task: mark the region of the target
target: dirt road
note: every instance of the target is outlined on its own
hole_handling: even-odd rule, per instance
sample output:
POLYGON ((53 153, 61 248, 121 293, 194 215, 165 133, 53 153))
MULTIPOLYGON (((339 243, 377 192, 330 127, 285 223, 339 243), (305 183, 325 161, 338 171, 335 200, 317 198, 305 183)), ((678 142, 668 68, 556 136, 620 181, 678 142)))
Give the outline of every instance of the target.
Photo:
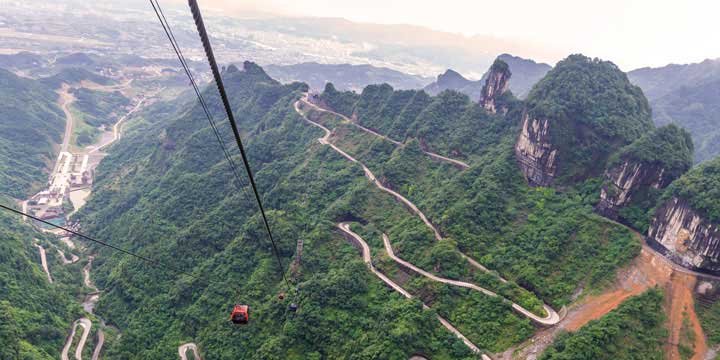
POLYGON ((508 350, 497 359, 526 359, 528 356, 541 353, 553 340, 559 331, 576 331, 592 320, 598 319, 613 310, 630 297, 638 295, 657 285, 665 290, 668 336, 666 352, 667 358, 672 360, 679 359, 678 345, 684 313, 689 317, 695 336, 695 355, 692 360, 703 359, 707 349, 703 332, 695 312, 692 293, 696 279, 695 275, 668 260, 648 247, 643 247, 640 254, 626 267, 618 271, 614 284, 601 294, 589 296, 574 305, 569 309, 566 317, 554 328, 539 332, 529 340, 517 347, 508 350))

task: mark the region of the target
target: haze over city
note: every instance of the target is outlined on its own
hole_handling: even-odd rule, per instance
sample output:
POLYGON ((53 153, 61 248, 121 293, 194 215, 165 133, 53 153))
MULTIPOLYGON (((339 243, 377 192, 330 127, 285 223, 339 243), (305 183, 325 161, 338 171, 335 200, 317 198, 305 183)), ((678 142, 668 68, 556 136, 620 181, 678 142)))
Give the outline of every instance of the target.
POLYGON ((467 35, 488 35, 527 42, 529 46, 527 53, 516 54, 553 64, 570 53, 580 53, 612 60, 626 71, 645 66, 661 66, 671 63, 690 63, 720 57, 720 43, 706 40, 718 30, 716 17, 720 10, 720 3, 710 0, 693 0, 681 2, 668 0, 624 0, 590 1, 560 0, 544 1, 522 0, 495 1, 449 0, 445 1, 411 0, 368 0, 360 2, 347 0, 323 0, 305 1, 283 0, 244 0, 240 2, 225 0, 205 0, 202 5, 223 10, 228 15, 247 15, 246 11, 263 12, 295 16, 339 17, 358 22, 390 24, 410 24, 467 35))

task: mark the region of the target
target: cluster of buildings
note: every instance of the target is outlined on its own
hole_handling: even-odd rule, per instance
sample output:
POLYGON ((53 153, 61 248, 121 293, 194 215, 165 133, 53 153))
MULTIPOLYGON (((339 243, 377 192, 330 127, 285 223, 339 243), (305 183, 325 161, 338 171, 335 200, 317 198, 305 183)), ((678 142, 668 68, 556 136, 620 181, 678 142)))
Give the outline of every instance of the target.
POLYGON ((94 171, 90 165, 90 155, 86 154, 82 155, 74 155, 68 152, 61 152, 53 172, 50 179, 48 188, 38 193, 28 200, 28 211, 32 214, 44 220, 48 220, 62 217, 64 214, 63 203, 68 196, 71 190, 85 188, 91 185, 94 171))

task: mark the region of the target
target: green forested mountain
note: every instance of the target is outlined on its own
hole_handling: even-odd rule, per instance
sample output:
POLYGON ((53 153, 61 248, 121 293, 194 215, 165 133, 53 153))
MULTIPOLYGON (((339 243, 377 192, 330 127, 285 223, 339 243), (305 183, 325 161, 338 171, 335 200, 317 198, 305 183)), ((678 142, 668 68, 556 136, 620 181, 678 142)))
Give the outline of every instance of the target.
POLYGON ((699 162, 709 160, 720 154, 720 135, 717 125, 720 121, 720 109, 718 105, 720 101, 720 60, 713 60, 709 59, 699 63, 687 64, 672 64, 657 68, 644 68, 631 71, 628 75, 631 81, 642 88, 649 100, 653 111, 653 120, 659 125, 673 123, 685 128, 692 134, 696 149, 694 161, 699 162))
POLYGON ((698 84, 681 87, 659 98, 651 99, 654 121, 658 124, 676 124, 685 128, 692 133, 696 148, 695 161, 700 162, 709 160, 720 154, 720 133, 717 126, 720 122, 720 75, 716 79, 698 84))
MULTIPOLYGON (((637 179, 638 183, 634 185, 632 196, 630 200, 619 212, 620 218, 624 219, 636 229, 643 230, 647 229, 651 220, 653 211, 665 187, 685 173, 690 169, 693 163, 693 143, 690 135, 686 130, 671 124, 654 129, 612 155, 608 163, 608 169, 620 169, 626 164, 641 164, 645 174, 651 174, 642 179, 637 179)), ((628 171, 626 176, 631 176, 628 171)))
MULTIPOLYGON (((497 57, 508 65, 513 75, 509 85, 510 90, 517 96, 524 99, 535 83, 541 79, 551 68, 551 66, 543 63, 538 63, 532 60, 522 58, 508 54, 502 54, 497 57)), ((477 101, 481 97, 482 88, 485 84, 489 72, 485 72, 481 79, 475 81, 467 79, 454 70, 448 69, 446 72, 438 76, 436 81, 424 87, 424 90, 431 95, 436 95, 445 90, 453 90, 467 95, 473 100, 477 101)))
MULTIPOLYGON (((53 284, 49 284, 46 275, 40 267, 40 262, 37 248, 32 245, 33 239, 45 240, 44 235, 33 230, 17 216, 2 212, 0 216, 0 359, 27 359, 48 360, 58 358, 58 352, 62 347, 72 320, 82 312, 78 302, 71 297, 72 288, 61 284, 57 281, 53 284)), ((7 199, 2 198, 3 203, 7 204, 7 199)))
MULTIPOLYGON (((563 192, 527 187, 515 162, 512 145, 519 129, 520 103, 511 98, 505 99, 510 109, 507 115, 489 115, 465 95, 447 91, 433 98, 422 91, 396 91, 386 85, 369 86, 360 94, 338 92, 330 85, 320 99, 359 119, 362 124, 407 142, 400 146, 365 132, 334 115, 307 114, 335 130, 331 141, 368 166, 382 182, 415 202, 441 230, 445 239, 436 242, 430 229, 402 205, 367 181, 361 168, 315 140, 323 133, 305 122, 291 106, 308 87, 303 84, 280 85, 255 64, 245 63, 241 72, 231 65, 223 75, 270 217, 285 268, 280 269, 272 256, 252 201, 237 187, 199 107, 193 103, 158 104, 139 116, 146 121, 135 124, 98 168, 93 196, 76 217, 86 233, 174 265, 199 277, 184 277, 99 248, 93 273, 104 293, 98 307, 99 315, 122 330, 122 337, 107 349, 107 358, 159 358, 175 353, 180 342, 196 341, 207 358, 297 359, 314 358, 404 358, 418 351, 438 359, 471 357, 469 350, 434 319, 436 313, 448 319, 483 350, 499 352, 528 338, 534 330, 529 320, 514 313, 506 302, 473 291, 437 283, 402 269, 384 256, 381 234, 387 234, 400 257, 441 276, 475 282, 540 314, 543 301, 558 309, 580 289, 593 289, 611 280, 615 269, 632 259, 640 249, 630 232, 593 214, 591 204, 597 195, 598 183, 584 183, 563 192), (367 239, 377 266, 432 308, 424 311, 418 301, 408 301, 385 286, 363 265, 359 254, 335 230, 339 221, 352 221, 354 230, 367 239), (237 329, 226 320, 232 303, 250 303, 254 312, 252 325, 237 329), (300 294, 289 297, 301 305, 294 315, 276 295, 285 289, 277 271, 285 271, 300 294), (428 157, 422 149, 469 158, 470 168, 463 170, 428 157), (460 256, 460 250, 509 279, 504 284, 491 274, 475 271, 460 256), (293 265, 297 240, 304 240, 302 263, 293 265)), ((221 119, 221 108, 212 88, 205 92, 213 114, 221 119)), ((221 121, 220 130, 228 136, 227 123, 221 121)))
POLYGON ((663 200, 667 200, 672 196, 676 196, 688 201, 694 210, 698 211, 711 222, 716 223, 720 220, 720 203, 716 200, 720 198, 720 156, 714 159, 695 167, 670 185, 664 193, 663 200))
MULTIPOLYGON (((297 239, 304 238, 303 263, 298 273, 288 273, 300 289, 299 297, 290 297, 301 304, 296 315, 287 311, 288 303, 277 300, 277 294, 284 289, 253 203, 236 185, 198 105, 187 109, 179 118, 140 125, 111 151, 111 155, 98 168, 97 191, 79 216, 84 231, 177 266, 200 277, 195 280, 149 266, 136 260, 106 253, 97 259, 97 281, 106 291, 97 310, 108 322, 124 330, 119 343, 106 351, 109 358, 162 358, 176 353, 180 340, 194 340, 200 344, 205 358, 299 359, 314 358, 399 358, 420 350, 437 358, 462 358, 470 353, 417 302, 409 302, 390 290, 367 271, 355 249, 335 234, 333 221, 344 218, 351 195, 368 193, 370 188, 359 169, 316 141, 320 132, 302 121, 292 108, 292 103, 306 87, 300 84, 279 85, 254 64, 246 63, 242 72, 231 66, 225 74, 226 87, 248 140, 248 150, 269 209, 269 215, 285 266, 291 261, 297 239), (230 308, 234 302, 251 304, 254 324, 239 329, 227 321, 230 308)), ((218 101, 210 91, 207 95, 213 112, 220 111, 218 101)), ((161 107, 144 117, 156 119, 163 116, 161 107)))
POLYGON ((266 65, 265 69, 271 77, 285 83, 286 82, 297 81, 307 83, 311 89, 318 91, 323 89, 327 83, 332 83, 341 90, 361 91, 366 85, 387 83, 398 89, 419 89, 426 85, 430 79, 386 68, 363 64, 359 65, 347 64, 322 64, 314 62, 308 62, 291 65, 266 65))
POLYGON ((562 183, 599 175, 604 168, 598 164, 604 164, 612 152, 636 139, 653 129, 650 108, 640 89, 629 82, 626 75, 611 62, 588 58, 582 55, 572 55, 557 64, 547 75, 534 86, 527 98, 527 112, 532 119, 546 119, 550 120, 551 142, 558 150, 558 182, 562 183))
POLYGON ((60 142, 65 123, 64 114, 56 104, 57 95, 38 81, 19 77, 5 70, 0 69, 0 134, 0 193, 22 199, 38 186, 47 180, 45 169, 54 158, 52 145, 60 142))
MULTIPOLYGON (((339 92, 330 84, 320 96, 320 100, 330 108, 349 117, 355 117, 360 124, 400 141, 412 138, 418 139, 423 148, 443 154, 451 154, 455 157, 464 158, 474 154, 480 154, 487 145, 497 143, 499 135, 509 130, 518 118, 519 106, 511 106, 511 111, 508 117, 490 115, 476 102, 471 100, 467 95, 453 91, 444 91, 434 98, 423 91, 409 90, 396 91, 388 85, 371 85, 365 88, 360 95, 349 92, 339 92)), ((511 105, 517 101, 513 98, 508 98, 504 101, 511 105)))

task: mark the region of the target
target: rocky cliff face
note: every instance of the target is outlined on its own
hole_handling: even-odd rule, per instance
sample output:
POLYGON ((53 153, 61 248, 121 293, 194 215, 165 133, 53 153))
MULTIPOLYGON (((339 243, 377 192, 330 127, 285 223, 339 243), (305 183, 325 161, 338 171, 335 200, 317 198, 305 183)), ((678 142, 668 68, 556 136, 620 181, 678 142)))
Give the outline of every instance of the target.
POLYGON ((674 197, 657 210, 648 232, 648 236, 651 242, 655 242, 667 250, 667 256, 672 260, 684 266, 720 274, 720 227, 704 219, 684 200, 674 197))
POLYGON ((648 164, 626 160, 619 165, 606 170, 604 176, 606 180, 606 184, 602 187, 599 202, 596 209, 602 215, 616 220, 618 216, 618 210, 630 201, 634 193, 643 188, 651 187, 657 189, 665 188, 671 182, 672 178, 665 176, 665 169, 648 164))
MULTIPOLYGON (((507 64, 501 60, 496 60, 491 67, 488 73, 485 84, 482 89, 480 103, 487 111, 493 114, 497 112, 496 105, 496 98, 508 91, 511 73, 507 64)), ((507 113, 507 108, 502 108, 500 112, 507 113)))
POLYGON ((515 154, 521 170, 530 185, 537 186, 550 186, 557 170, 557 157, 558 151, 553 145, 550 138, 550 125, 548 119, 540 119, 532 118, 526 111, 523 115, 523 121, 522 130, 515 146, 515 154))

